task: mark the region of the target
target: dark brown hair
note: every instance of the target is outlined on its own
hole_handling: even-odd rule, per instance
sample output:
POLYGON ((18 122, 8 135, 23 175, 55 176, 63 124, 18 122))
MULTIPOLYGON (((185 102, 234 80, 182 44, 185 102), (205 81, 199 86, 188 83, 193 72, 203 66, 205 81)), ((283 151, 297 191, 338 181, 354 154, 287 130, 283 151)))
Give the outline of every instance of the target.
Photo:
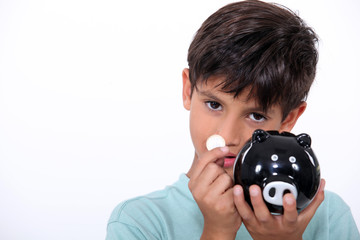
POLYGON ((315 77, 318 55, 316 47, 317 37, 313 30, 307 26, 297 14, 282 6, 254 0, 248 0, 227 5, 213 14, 205 21, 197 32, 189 48, 188 54, 189 74, 193 91, 199 82, 206 82, 210 76, 219 76, 225 79, 220 85, 225 92, 234 93, 234 97, 238 96, 245 88, 251 88, 249 98, 254 97, 265 111, 273 104, 281 104, 283 119, 306 98, 312 83, 315 77))

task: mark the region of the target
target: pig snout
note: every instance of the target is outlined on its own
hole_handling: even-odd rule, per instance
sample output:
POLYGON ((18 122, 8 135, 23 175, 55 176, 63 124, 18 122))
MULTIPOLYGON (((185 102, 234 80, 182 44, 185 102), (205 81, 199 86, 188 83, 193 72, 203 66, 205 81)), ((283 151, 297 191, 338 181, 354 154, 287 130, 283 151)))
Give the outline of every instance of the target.
POLYGON ((263 196, 265 201, 269 203, 274 205, 283 206, 283 196, 287 193, 292 193, 295 197, 296 200, 298 193, 296 187, 292 184, 286 182, 278 181, 274 181, 269 183, 264 187, 263 192, 263 196))

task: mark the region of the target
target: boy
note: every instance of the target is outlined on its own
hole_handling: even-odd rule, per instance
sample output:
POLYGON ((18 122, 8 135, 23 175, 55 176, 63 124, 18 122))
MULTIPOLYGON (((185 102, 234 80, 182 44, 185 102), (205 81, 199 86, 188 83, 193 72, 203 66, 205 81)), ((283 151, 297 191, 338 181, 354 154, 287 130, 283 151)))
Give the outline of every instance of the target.
POLYGON ((189 49, 188 56, 189 69, 183 70, 183 102, 185 109, 190 110, 190 131, 195 150, 193 163, 186 175, 182 174, 177 182, 163 190, 123 202, 113 212, 108 224, 107 239, 288 239, 360 239, 359 234, 349 208, 337 195, 324 191, 325 183, 323 179, 318 193, 311 204, 298 215, 294 196, 289 193, 284 196, 284 214, 280 216, 271 215, 264 202, 259 187, 254 185, 250 189, 253 211, 245 201, 241 186, 233 186, 232 168, 236 155, 255 130, 260 128, 266 130, 290 131, 306 108, 305 98, 315 77, 317 60, 316 35, 298 16, 283 7, 258 1, 244 1, 227 5, 216 12, 206 20, 198 31, 189 49), (206 147, 206 139, 213 134, 219 134, 226 140, 226 146, 208 151, 206 147))

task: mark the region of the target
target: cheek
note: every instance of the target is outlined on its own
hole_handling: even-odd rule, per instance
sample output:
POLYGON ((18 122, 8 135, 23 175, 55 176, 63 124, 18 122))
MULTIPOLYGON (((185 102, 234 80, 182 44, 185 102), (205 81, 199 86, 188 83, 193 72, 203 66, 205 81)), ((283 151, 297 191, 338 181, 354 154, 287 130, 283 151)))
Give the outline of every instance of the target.
POLYGON ((199 124, 195 121, 190 121, 190 130, 192 141, 196 151, 202 150, 201 149, 201 147, 203 144, 206 133, 206 129, 204 129, 205 127, 199 124))
POLYGON ((272 130, 274 130, 279 131, 281 127, 281 121, 277 119, 274 119, 272 120, 265 125, 267 126, 264 126, 263 130, 267 131, 272 130))
POLYGON ((203 119, 200 115, 190 114, 190 131, 192 140, 195 150, 198 154, 202 152, 207 151, 206 148, 206 142, 207 138, 213 134, 214 134, 214 129, 213 131, 211 125, 208 121, 205 125, 203 119))

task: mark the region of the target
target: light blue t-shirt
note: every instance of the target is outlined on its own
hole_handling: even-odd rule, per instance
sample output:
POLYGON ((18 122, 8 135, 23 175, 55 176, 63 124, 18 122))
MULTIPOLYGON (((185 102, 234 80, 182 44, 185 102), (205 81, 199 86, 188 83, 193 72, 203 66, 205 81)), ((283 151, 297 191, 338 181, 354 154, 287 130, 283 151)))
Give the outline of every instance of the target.
MULTIPOLYGON (((106 239, 110 240, 127 239, 125 240, 140 239, 144 239, 148 240, 155 239, 184 239, 189 240, 196 239, 200 239, 203 227, 203 216, 194 199, 188 187, 189 178, 183 173, 177 182, 163 190, 129 200, 118 205, 114 210, 108 222, 106 239)), ((324 202, 320 206, 310 222, 303 235, 304 240, 312 239, 321 240, 360 240, 359 233, 349 207, 339 196, 326 190, 324 202)), ((235 239, 243 240, 252 239, 250 235, 242 223, 235 239)))

